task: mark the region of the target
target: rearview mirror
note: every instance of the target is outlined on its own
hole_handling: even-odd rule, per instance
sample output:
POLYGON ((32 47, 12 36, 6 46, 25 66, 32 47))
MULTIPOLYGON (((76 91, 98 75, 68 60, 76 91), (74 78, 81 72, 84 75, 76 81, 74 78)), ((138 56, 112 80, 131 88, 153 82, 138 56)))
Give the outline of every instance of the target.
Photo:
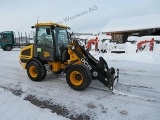
POLYGON ((72 34, 69 32, 67 32, 69 37, 71 38, 72 34))
POLYGON ((36 27, 35 26, 31 26, 32 29, 36 27))
POLYGON ((47 35, 50 35, 50 28, 46 28, 46 31, 47 35))
POLYGON ((72 30, 71 36, 74 34, 72 30))

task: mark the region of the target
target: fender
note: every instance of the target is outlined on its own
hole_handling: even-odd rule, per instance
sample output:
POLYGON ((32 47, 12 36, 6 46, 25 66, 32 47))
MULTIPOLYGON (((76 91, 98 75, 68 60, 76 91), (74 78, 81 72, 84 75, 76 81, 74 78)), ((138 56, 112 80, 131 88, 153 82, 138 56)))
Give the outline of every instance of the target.
POLYGON ((27 60, 26 66, 27 68, 28 63, 32 61, 34 61, 38 62, 41 66, 42 68, 44 65, 44 64, 42 60, 38 58, 34 58, 30 59, 28 62, 27 60))

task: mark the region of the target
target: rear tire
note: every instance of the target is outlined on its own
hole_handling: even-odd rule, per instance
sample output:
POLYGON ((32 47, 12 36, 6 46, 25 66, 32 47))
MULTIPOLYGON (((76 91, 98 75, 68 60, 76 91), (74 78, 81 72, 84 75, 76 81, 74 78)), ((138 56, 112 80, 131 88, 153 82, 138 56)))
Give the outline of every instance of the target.
POLYGON ((89 70, 83 65, 74 65, 70 66, 66 72, 66 80, 68 85, 73 89, 78 91, 82 91, 87 88, 90 84, 92 79, 92 76, 89 70))
POLYGON ((34 61, 30 61, 27 65, 27 73, 29 78, 33 81, 42 81, 46 76, 47 72, 44 66, 43 65, 43 64, 38 63, 40 62, 34 61))
POLYGON ((11 51, 12 50, 12 46, 11 45, 7 45, 5 48, 6 51, 11 51))

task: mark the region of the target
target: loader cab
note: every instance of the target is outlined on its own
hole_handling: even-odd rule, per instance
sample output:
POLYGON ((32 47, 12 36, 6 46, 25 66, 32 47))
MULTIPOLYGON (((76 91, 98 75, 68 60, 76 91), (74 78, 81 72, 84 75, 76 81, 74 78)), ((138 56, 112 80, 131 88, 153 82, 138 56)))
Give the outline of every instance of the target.
POLYGON ((61 61, 62 57, 62 55, 63 51, 67 48, 69 43, 70 43, 70 38, 68 34, 67 27, 63 26, 54 25, 53 23, 51 24, 44 24, 42 25, 40 24, 35 27, 36 29, 35 41, 34 52, 35 57, 38 57, 42 59, 42 60, 53 61, 61 61))
POLYGON ((13 31, 4 31, 0 33, 0 45, 3 50, 8 51, 12 50, 14 43, 14 35, 13 31))

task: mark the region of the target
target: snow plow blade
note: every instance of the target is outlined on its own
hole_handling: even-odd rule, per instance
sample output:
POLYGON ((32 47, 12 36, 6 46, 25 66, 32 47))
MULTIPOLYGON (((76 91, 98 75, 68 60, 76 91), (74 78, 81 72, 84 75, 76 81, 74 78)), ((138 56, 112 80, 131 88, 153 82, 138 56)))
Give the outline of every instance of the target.
POLYGON ((114 75, 111 75, 111 80, 109 82, 109 89, 112 90, 114 89, 114 85, 119 82, 119 69, 116 70, 114 75))
POLYGON ((100 63, 101 69, 99 73, 99 76, 97 76, 97 79, 102 83, 110 89, 108 90, 113 90, 114 89, 114 85, 118 82, 119 82, 119 69, 116 69, 116 71, 113 67, 109 68, 106 61, 101 57, 98 59, 100 59, 100 63))

